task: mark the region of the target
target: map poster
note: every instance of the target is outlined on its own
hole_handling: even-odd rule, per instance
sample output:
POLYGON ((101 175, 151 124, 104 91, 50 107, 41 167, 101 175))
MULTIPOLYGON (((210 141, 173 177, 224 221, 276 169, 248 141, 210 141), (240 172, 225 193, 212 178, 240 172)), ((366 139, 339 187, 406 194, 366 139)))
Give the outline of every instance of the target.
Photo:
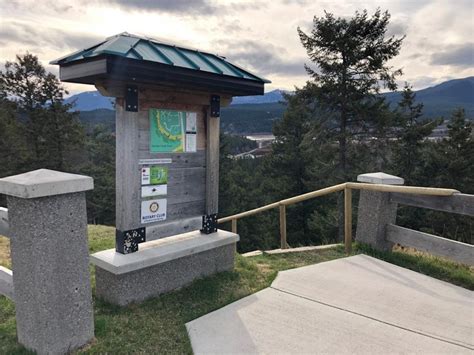
POLYGON ((142 224, 166 220, 167 206, 167 199, 154 199, 152 200, 146 200, 141 202, 141 222, 142 224))
POLYGON ((149 111, 150 125, 150 152, 155 153, 165 153, 174 152, 179 153, 184 152, 185 146, 186 112, 170 110, 150 109, 149 111))

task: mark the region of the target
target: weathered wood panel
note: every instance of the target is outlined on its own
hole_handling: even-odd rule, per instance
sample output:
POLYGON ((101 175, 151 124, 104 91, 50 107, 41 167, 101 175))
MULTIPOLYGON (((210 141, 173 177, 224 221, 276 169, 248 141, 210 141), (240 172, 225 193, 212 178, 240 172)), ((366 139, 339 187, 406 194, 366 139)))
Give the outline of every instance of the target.
POLYGON ((138 127, 139 115, 137 112, 124 111, 124 100, 118 98, 116 101, 116 228, 123 231, 140 227, 140 204, 141 198, 140 173, 138 144, 139 140, 139 131, 138 127))
MULTIPOLYGON (((144 90, 140 89, 140 95, 138 129, 138 159, 172 159, 170 164, 159 164, 168 168, 167 217, 165 221, 141 225, 147 228, 147 239, 182 233, 186 231, 198 229, 201 227, 202 216, 205 212, 206 200, 206 126, 204 120, 205 114, 205 104, 209 105, 209 95, 195 95, 188 93, 167 92, 150 89, 144 90), (189 111, 197 113, 197 152, 173 153, 150 153, 149 108, 189 111)), ((139 181, 137 189, 141 188, 139 181)))
POLYGON ((386 239, 394 243, 400 244, 404 246, 414 247, 418 250, 427 252, 434 255, 450 258, 451 259, 465 264, 474 265, 474 246, 469 244, 462 243, 433 235, 390 224, 387 227, 386 239))
POLYGON ((160 153, 158 154, 140 151, 139 154, 139 159, 157 159, 168 158, 172 159, 172 164, 165 164, 162 166, 166 166, 170 169, 179 168, 185 168, 206 167, 206 155, 205 151, 199 151, 195 153, 160 153))
POLYGON ((8 213, 8 209, 3 207, 0 207, 0 235, 7 237, 9 237, 9 232, 8 213))
POLYGON ((195 217, 204 215, 205 211, 205 200, 198 200, 189 202, 169 204, 168 206, 169 212, 168 210, 167 222, 173 221, 186 218, 195 217))
POLYGON ((153 240, 162 238, 195 230, 199 230, 202 225, 202 215, 201 216, 182 219, 176 221, 163 223, 159 225, 153 225, 147 227, 147 240, 153 240))
POLYGON ((203 200, 205 199, 205 184, 198 185, 198 184, 194 185, 190 184, 184 184, 180 185, 168 186, 168 195, 167 193, 168 204, 172 204, 189 202, 203 200))
POLYGON ((474 216, 474 195, 462 194, 455 194, 451 196, 434 196, 418 195, 398 193, 391 193, 390 196, 391 201, 402 205, 406 205, 453 213, 461 214, 470 216, 474 216))
POLYGON ((219 180, 219 141, 220 117, 211 117, 209 107, 206 117, 207 140, 206 149, 207 164, 206 169, 207 169, 206 182, 206 214, 213 214, 218 213, 218 202, 219 180))

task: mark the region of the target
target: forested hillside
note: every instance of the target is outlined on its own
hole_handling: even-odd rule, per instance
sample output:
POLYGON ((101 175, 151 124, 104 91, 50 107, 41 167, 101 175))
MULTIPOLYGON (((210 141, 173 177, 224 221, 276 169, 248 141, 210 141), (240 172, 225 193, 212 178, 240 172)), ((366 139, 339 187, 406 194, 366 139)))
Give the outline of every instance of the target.
MULTIPOLYGON (((271 133, 274 122, 282 117, 287 107, 281 91, 273 91, 263 96, 253 96, 246 101, 244 97, 235 99, 236 103, 221 109, 221 128, 223 132, 234 134, 271 133)), ((424 104, 424 117, 442 117, 449 119, 451 112, 457 108, 463 107, 468 119, 474 120, 474 77, 451 80, 423 90, 415 91, 418 101, 424 104)), ((81 95, 81 103, 77 106, 85 109, 80 112, 80 120, 87 124, 101 123, 111 130, 114 126, 114 112, 109 109, 91 109, 96 105, 101 106, 103 101, 90 101, 98 98, 88 92, 79 95, 86 94, 88 100, 84 100, 81 95)), ((392 108, 396 108, 397 104, 401 100, 402 93, 399 91, 381 94, 390 104, 392 108)), ((74 100, 69 99, 65 101, 72 104, 74 100)), ((112 106, 107 103, 107 107, 112 106)))
MULTIPOLYGON (((313 64, 326 69, 320 72, 308 71, 308 83, 285 97, 285 104, 274 103, 233 105, 222 110, 222 131, 229 134, 221 134, 220 189, 220 216, 234 214, 285 198, 346 181, 355 181, 358 174, 376 171, 384 171, 404 178, 407 185, 455 188, 465 193, 474 193, 474 146, 472 122, 474 107, 472 100, 473 78, 454 80, 415 93, 408 83, 403 89, 396 85, 402 75, 402 71, 387 66, 386 62, 397 55, 403 43, 403 38, 386 38, 386 27, 390 18, 389 14, 378 11, 370 17, 367 12, 357 13, 351 18, 340 18, 328 14, 314 21, 315 30, 308 34, 299 30, 301 42, 313 64), (236 134, 271 131, 276 137, 269 155, 259 159, 235 160, 228 156, 256 147, 254 143, 236 134), (448 136, 439 141, 427 140, 434 128, 443 122, 442 115, 446 121, 448 136), (382 85, 389 88, 393 93, 380 95, 382 85), (346 36, 347 31, 355 31, 360 37, 346 36), (368 45, 372 49, 369 57, 364 50, 368 45), (346 59, 343 64, 337 59, 343 55, 346 59)), ((115 225, 115 142, 114 111, 107 109, 75 112, 71 102, 65 102, 66 90, 54 75, 47 72, 35 54, 18 55, 15 61, 7 62, 0 76, 0 173, 2 177, 42 168, 47 168, 88 175, 94 177, 95 187, 87 196, 88 222, 115 225)), ((288 208, 288 243, 292 246, 328 243, 341 240, 342 195, 332 195, 288 208)), ((399 211, 399 224, 472 244, 474 232, 474 218, 418 209, 404 208, 399 211)), ((278 247, 278 216, 274 210, 239 221, 240 251, 278 247)))

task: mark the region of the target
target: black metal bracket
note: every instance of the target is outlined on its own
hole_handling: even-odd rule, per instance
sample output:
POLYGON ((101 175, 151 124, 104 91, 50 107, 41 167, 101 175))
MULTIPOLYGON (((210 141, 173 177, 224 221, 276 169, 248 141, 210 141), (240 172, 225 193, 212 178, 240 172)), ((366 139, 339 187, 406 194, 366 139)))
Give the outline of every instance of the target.
POLYGON ((125 110, 127 111, 134 112, 138 112, 138 87, 135 85, 127 85, 126 87, 125 100, 125 110))
POLYGON ((210 106, 211 108, 211 117, 220 117, 220 96, 218 95, 212 95, 211 98, 210 106))
POLYGON ((217 222, 217 214, 212 214, 208 215, 203 215, 202 218, 202 226, 201 233, 207 234, 211 234, 212 233, 217 232, 218 223, 217 222))
POLYGON ((139 228, 131 230, 124 231, 116 230, 116 252, 123 254, 127 254, 132 253, 138 251, 138 244, 146 241, 146 230, 143 226, 143 228, 139 228))

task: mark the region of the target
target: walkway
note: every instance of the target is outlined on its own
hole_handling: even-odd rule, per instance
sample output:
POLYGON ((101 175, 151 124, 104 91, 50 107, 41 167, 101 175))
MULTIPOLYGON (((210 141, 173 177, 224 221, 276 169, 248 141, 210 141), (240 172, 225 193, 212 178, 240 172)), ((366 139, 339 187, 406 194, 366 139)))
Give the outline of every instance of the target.
POLYGON ((195 354, 256 353, 276 354, 339 353, 379 354, 398 353, 419 353, 474 354, 474 293, 465 289, 432 278, 364 255, 346 258, 281 272, 270 287, 186 324, 195 354))

